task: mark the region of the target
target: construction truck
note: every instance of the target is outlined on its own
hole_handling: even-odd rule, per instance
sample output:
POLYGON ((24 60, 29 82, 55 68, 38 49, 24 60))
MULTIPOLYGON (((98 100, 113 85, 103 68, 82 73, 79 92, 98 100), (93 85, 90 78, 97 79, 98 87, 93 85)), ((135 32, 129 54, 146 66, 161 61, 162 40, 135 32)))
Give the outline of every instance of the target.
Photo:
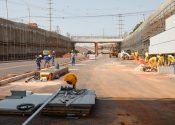
POLYGON ((127 52, 126 53, 123 49, 123 51, 121 51, 121 58, 124 60, 133 60, 133 56, 131 55, 127 52))
POLYGON ((110 49, 109 57, 111 58, 114 57, 118 58, 118 53, 116 48, 112 46, 110 49))

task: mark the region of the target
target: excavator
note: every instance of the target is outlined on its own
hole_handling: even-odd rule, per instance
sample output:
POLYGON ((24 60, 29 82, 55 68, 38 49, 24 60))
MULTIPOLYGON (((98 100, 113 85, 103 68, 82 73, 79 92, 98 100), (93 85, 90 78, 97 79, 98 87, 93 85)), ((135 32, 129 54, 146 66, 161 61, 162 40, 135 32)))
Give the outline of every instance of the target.
POLYGON ((110 58, 114 57, 118 58, 118 54, 117 50, 113 45, 110 50, 109 56, 110 58))

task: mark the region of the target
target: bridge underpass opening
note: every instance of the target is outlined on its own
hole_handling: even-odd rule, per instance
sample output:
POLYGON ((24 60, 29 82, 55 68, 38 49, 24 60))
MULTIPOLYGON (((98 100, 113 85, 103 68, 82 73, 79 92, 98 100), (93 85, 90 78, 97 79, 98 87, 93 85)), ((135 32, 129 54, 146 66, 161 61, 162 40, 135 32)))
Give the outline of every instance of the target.
POLYGON ((111 44, 117 44, 115 45, 119 48, 117 49, 120 50, 120 45, 123 40, 123 39, 113 36, 72 36, 71 39, 73 43, 74 41, 74 44, 79 44, 81 45, 90 44, 91 48, 92 48, 93 45, 94 47, 94 49, 93 49, 96 55, 98 55, 99 46, 100 42, 102 45, 102 43, 111 44))
POLYGON ((84 51, 82 50, 86 51, 90 51, 95 53, 97 57, 99 53, 99 50, 103 51, 101 50, 106 50, 110 51, 111 47, 116 47, 119 52, 120 50, 120 43, 111 43, 113 42, 109 43, 103 43, 99 42, 89 43, 90 42, 84 43, 79 43, 78 42, 74 43, 75 45, 75 49, 79 49, 80 51, 84 51))

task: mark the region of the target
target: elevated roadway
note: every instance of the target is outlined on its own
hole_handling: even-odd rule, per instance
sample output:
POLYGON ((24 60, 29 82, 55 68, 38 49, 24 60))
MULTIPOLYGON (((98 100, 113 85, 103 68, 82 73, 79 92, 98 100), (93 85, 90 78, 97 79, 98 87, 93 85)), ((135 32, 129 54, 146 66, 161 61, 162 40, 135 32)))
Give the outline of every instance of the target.
POLYGON ((114 43, 118 44, 124 41, 123 40, 123 39, 117 37, 109 36, 73 36, 70 38, 72 39, 70 40, 76 44, 77 43, 94 43, 95 45, 95 52, 97 56, 98 54, 98 43, 114 43))

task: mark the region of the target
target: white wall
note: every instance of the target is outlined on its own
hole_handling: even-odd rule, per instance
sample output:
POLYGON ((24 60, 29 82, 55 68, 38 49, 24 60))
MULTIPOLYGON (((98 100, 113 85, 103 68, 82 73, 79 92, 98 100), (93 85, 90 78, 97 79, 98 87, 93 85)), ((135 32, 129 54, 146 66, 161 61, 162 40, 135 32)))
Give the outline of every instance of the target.
POLYGON ((166 30, 168 30, 174 27, 175 27, 175 15, 174 15, 170 17, 166 20, 166 30))
POLYGON ((150 42, 149 53, 152 54, 167 53, 175 53, 175 15, 172 16, 166 20, 166 31, 155 36, 151 38, 150 37, 150 42))

